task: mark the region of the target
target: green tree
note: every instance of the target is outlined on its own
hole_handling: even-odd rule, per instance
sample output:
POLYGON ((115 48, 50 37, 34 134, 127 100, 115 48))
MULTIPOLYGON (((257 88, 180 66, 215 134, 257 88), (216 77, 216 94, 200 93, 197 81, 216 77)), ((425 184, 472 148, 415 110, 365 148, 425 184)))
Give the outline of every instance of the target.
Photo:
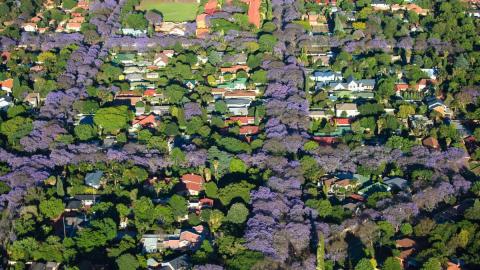
POLYGON ((106 133, 116 134, 122 129, 126 128, 128 123, 131 118, 131 112, 129 111, 127 106, 121 105, 123 106, 110 107, 102 108, 97 111, 94 117, 94 123, 99 127, 106 133))
POLYGON ((65 192, 62 178, 57 178, 56 183, 56 192, 59 197, 63 197, 65 196, 65 192))
POLYGON ((402 270, 402 267, 398 258, 392 257, 388 257, 385 261, 383 266, 382 269, 383 270, 402 270))
POLYGON ((26 118, 21 116, 17 116, 13 118, 2 123, 0 127, 0 132, 7 137, 9 144, 16 145, 21 138, 29 134, 33 128, 32 120, 30 118, 26 118))
POLYGON ((428 259, 428 261, 424 263, 421 269, 422 270, 440 270, 442 269, 440 260, 434 257, 432 257, 428 259))
POLYGON ((480 220, 480 200, 478 199, 476 199, 473 206, 467 209, 464 214, 465 218, 472 220, 480 220))
POLYGON ((230 172, 233 173, 237 173, 235 172, 242 173, 246 173, 247 167, 246 169, 246 165, 241 159, 237 158, 234 158, 230 160, 230 172))
POLYGON ((75 0, 64 0, 63 3, 63 8, 66 10, 70 10, 72 9, 77 5, 77 1, 75 0))
POLYGON ((97 74, 97 81, 102 82, 106 84, 109 84, 115 81, 119 80, 120 75, 122 75, 123 70, 120 68, 112 65, 108 63, 104 63, 100 68, 100 70, 97 74))
POLYGON ((225 206, 229 205, 231 201, 235 198, 241 198, 247 204, 250 200, 250 192, 254 187, 254 185, 249 183, 245 181, 242 181, 238 183, 233 183, 228 185, 225 187, 220 189, 219 192, 219 198, 222 204, 225 206))
POLYGON ((243 203, 234 203, 230 208, 227 214, 226 219, 227 221, 238 224, 243 224, 246 220, 249 213, 249 211, 245 206, 243 203))
POLYGON ((91 125, 85 124, 81 124, 76 126, 75 125, 74 131, 75 135, 79 140, 83 141, 87 141, 95 137, 96 137, 97 131, 95 127, 91 125))
POLYGON ((147 21, 142 13, 130 13, 132 14, 128 14, 122 21, 123 24, 129 28, 137 29, 141 30, 145 30, 146 29, 148 25, 148 21, 147 21))
POLYGON ((218 188, 215 182, 209 182, 204 184, 205 192, 207 196, 207 197, 216 199, 217 197, 218 199, 218 188))
POLYGON ((356 264, 355 269, 356 270, 375 270, 374 266, 373 266, 371 261, 369 260, 371 259, 363 258, 356 264))
POLYGON ((397 113, 397 116, 404 119, 411 115, 414 115, 415 113, 415 109, 412 105, 408 104, 404 104, 399 106, 399 109, 397 113))
POLYGON ((325 241, 324 236, 321 232, 318 236, 318 240, 317 253, 316 255, 317 259, 317 265, 316 270, 325 270, 325 241))
POLYGON ((258 42, 260 46, 260 50, 265 51, 272 51, 277 42, 277 38, 274 36, 270 34, 264 34, 259 37, 259 41, 258 42))
POLYGON ((214 250, 212 246, 208 240, 204 240, 201 245, 199 249, 193 254, 192 259, 195 264, 203 264, 209 262, 214 254, 214 250))
POLYGON ((176 104, 180 104, 183 98, 186 94, 187 93, 187 89, 179 85, 175 84, 174 84, 166 87, 165 91, 165 95, 169 102, 176 104))
POLYGON ((386 78, 380 80, 377 87, 376 94, 380 99, 387 99, 391 96, 395 94, 395 90, 394 88, 395 82, 393 78, 386 78))
POLYGON ((105 218, 101 220, 94 220, 90 222, 91 226, 83 229, 78 232, 75 238, 76 243, 78 248, 83 251, 88 252, 96 248, 100 247, 104 247, 108 241, 113 240, 117 235, 116 223, 110 218, 105 218))
POLYGON ((155 218, 155 217, 152 213, 152 209, 154 209, 154 206, 151 200, 147 197, 141 197, 141 198, 135 201, 133 205, 133 211, 135 219, 135 225, 139 231, 144 231, 149 228, 150 225, 154 222, 155 218))
POLYGON ((178 220, 188 214, 187 204, 188 206, 187 200, 183 197, 179 195, 175 194, 169 199, 168 204, 171 208, 172 209, 174 218, 178 220))
POLYGON ((58 217, 63 213, 64 209, 64 205, 61 199, 51 198, 47 200, 41 200, 39 206, 40 212, 46 217, 50 219, 54 219, 58 217))
POLYGON ((123 254, 115 260, 116 263, 119 270, 124 270, 139 269, 140 267, 140 265, 136 258, 133 255, 129 254, 123 254))

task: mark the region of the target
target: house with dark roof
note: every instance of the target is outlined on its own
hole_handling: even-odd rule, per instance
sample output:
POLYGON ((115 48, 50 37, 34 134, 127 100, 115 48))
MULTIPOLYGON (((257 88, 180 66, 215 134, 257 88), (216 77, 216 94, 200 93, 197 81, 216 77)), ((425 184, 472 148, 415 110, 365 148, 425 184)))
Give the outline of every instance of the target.
POLYGON ((185 270, 189 269, 190 265, 189 259, 187 255, 182 255, 172 260, 165 262, 163 262, 162 261, 160 270, 185 270))
POLYGON ((383 179, 383 183, 387 185, 393 190, 397 190, 402 191, 408 189, 409 185, 408 186, 408 181, 405 179, 398 177, 388 178, 388 177, 383 179))

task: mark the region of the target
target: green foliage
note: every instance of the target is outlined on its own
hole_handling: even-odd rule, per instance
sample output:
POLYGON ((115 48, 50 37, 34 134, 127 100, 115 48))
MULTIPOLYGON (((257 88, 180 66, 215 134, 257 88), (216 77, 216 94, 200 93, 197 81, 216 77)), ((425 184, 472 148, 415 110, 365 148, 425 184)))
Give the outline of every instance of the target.
POLYGON ((140 265, 136 258, 133 255, 129 254, 123 254, 115 260, 116 263, 119 270, 124 270, 139 269, 140 267, 140 265))
POLYGON ((122 21, 122 24, 129 28, 137 29, 141 30, 145 30, 146 29, 148 25, 148 21, 145 19, 143 14, 141 13, 131 13, 124 17, 122 21))
POLYGON ((12 106, 7 109, 7 116, 8 118, 12 118, 18 115, 24 114, 26 111, 26 107, 23 105, 14 105, 16 106, 12 106))
POLYGON ((241 198, 245 203, 249 203, 250 199, 250 192, 255 186, 245 181, 242 181, 238 183, 233 183, 228 185, 225 187, 220 189, 218 193, 219 193, 219 198, 222 204, 225 206, 229 205, 231 201, 235 198, 241 198))
POLYGON ((139 231, 144 231, 149 228, 149 226, 153 223, 155 219, 155 215, 152 215, 152 210, 154 206, 151 200, 147 197, 141 197, 140 199, 136 200, 134 204, 133 205, 133 213, 135 217, 135 225, 139 231))
POLYGON ((241 159, 237 158, 234 158, 230 160, 230 172, 233 173, 246 173, 247 168, 246 165, 241 159))
POLYGON ((440 260, 434 257, 428 259, 428 261, 424 263, 421 269, 422 270, 440 270, 442 269, 440 260))
POLYGON ((123 106, 100 108, 96 113, 94 117, 94 123, 102 130, 107 133, 117 134, 120 130, 126 128, 128 123, 131 118, 131 112, 129 111, 127 106, 123 106))
POLYGON ((412 234, 413 232, 413 228, 411 224, 407 223, 403 223, 400 227, 400 230, 403 235, 408 236, 412 234))
POLYGON ((270 34, 264 34, 260 36, 258 42, 260 46, 260 50, 265 51, 269 51, 270 53, 273 49, 273 48, 277 42, 277 38, 274 36, 270 34))
POLYGON ((10 144, 16 145, 21 138, 29 134, 33 128, 32 120, 30 118, 26 118, 21 116, 15 116, 15 117, 4 122, 0 126, 0 133, 6 136, 10 144))
POLYGON ((208 240, 204 240, 201 245, 199 249, 193 254, 192 259, 195 264, 203 264, 209 262, 212 258, 214 254, 214 250, 212 246, 208 240))
POLYGON ((61 199, 51 198, 49 199, 40 201, 39 207, 41 214, 50 219, 54 219, 58 217, 63 213, 64 209, 64 205, 61 199))
POLYGON ((402 270, 402 267, 398 258, 392 257, 388 257, 385 261, 383 266, 382 269, 383 270, 402 270))
POLYGON ((228 221, 237 224, 243 224, 246 220, 249 213, 249 211, 245 206, 243 203, 234 203, 230 208, 227 214, 226 219, 228 221))
POLYGON ((326 217, 330 215, 331 215, 333 209, 331 204, 329 200, 322 200, 308 199, 305 204, 309 207, 313 209, 317 210, 318 215, 321 217, 326 217))
POLYGON ((232 153, 240 153, 245 152, 249 153, 251 149, 248 143, 241 141, 238 139, 230 137, 223 137, 218 141, 218 145, 222 147, 226 150, 232 153))
POLYGON ((476 199, 473 206, 467 209, 464 214, 465 218, 476 221, 479 220, 480 220, 480 200, 478 199, 476 199))
POLYGON ((74 131, 75 135, 79 140, 83 141, 87 141, 96 137, 97 131, 95 127, 91 125, 85 124, 82 124, 75 126, 74 131))
POLYGON ((324 170, 321 167, 313 157, 309 156, 304 156, 300 161, 303 174, 307 180, 313 181, 316 182, 321 176, 325 174, 324 170))
POLYGON ((77 1, 75 0, 63 0, 63 8, 67 10, 73 9, 77 4, 77 1))
POLYGON ((208 182, 204 184, 205 192, 207 196, 207 197, 212 198, 218 198, 218 189, 217 185, 213 182, 208 182))
POLYGON ((104 246, 109 241, 115 238, 117 234, 116 224, 111 218, 105 218, 101 220, 94 220, 90 222, 91 226, 82 230, 80 230, 75 238, 76 243, 78 248, 83 251, 88 252, 96 248, 104 246))
POLYGON ((188 214, 188 210, 187 208, 188 204, 186 199, 183 197, 175 194, 169 199, 168 204, 171 208, 175 219, 183 218, 184 216, 188 214))
POLYGON ((357 270, 373 270, 375 269, 370 260, 371 259, 363 258, 356 264, 356 265, 354 269, 357 270))
POLYGON ((411 148, 415 145, 416 145, 415 141, 412 141, 407 138, 395 135, 391 137, 390 137, 386 143, 386 146, 391 148, 394 149, 399 149, 405 152, 409 152, 411 148))

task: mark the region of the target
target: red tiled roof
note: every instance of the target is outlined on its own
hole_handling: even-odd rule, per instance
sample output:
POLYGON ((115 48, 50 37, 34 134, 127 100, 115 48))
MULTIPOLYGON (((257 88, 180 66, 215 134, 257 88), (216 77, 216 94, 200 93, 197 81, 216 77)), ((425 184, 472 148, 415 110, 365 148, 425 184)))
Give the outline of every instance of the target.
POLYGON ((8 80, 0 81, 0 87, 3 88, 7 88, 11 89, 13 88, 14 80, 12 79, 6 79, 8 80))
POLYGON ((145 116, 144 115, 140 116, 137 117, 133 120, 132 125, 138 125, 136 124, 143 126, 152 126, 156 124, 156 120, 154 115, 152 114, 145 116))
POLYGON ((226 120, 225 119, 225 124, 238 123, 241 125, 247 125, 253 123, 255 119, 255 117, 251 116, 233 116, 226 120))
POLYGON ((191 191, 195 191, 199 192, 199 191, 203 190, 203 186, 204 180, 202 176, 194 174, 185 174, 184 176, 183 174, 181 181, 186 185, 187 189, 191 191))
POLYGON ((213 206, 214 202, 214 200, 209 198, 203 198, 199 200, 200 204, 202 205, 206 205, 213 206))
POLYGON ((416 245, 416 242, 413 240, 409 238, 406 238, 402 239, 396 240, 396 246, 400 248, 411 248, 416 245))
POLYGON ((156 90, 152 89, 147 89, 149 90, 145 90, 143 94, 143 96, 147 96, 152 97, 156 95, 156 90))
POLYGON ((427 147, 433 148, 434 149, 438 149, 440 147, 437 139, 433 137, 426 137, 422 142, 423 145, 427 147))
POLYGON ((318 142, 322 144, 332 144, 337 142, 338 140, 338 138, 329 136, 323 137, 319 137, 317 136, 313 138, 313 140, 318 142))
POLYGON ((351 194, 350 197, 351 198, 358 201, 364 201, 364 197, 358 194, 351 194))
POLYGON ((349 118, 344 118, 336 117, 338 118, 334 118, 335 123, 338 125, 351 125, 351 119, 349 118))
POLYGON ((180 241, 186 240, 187 241, 191 243, 195 243, 199 241, 200 237, 200 235, 194 233, 189 231, 182 231, 180 235, 180 241))
POLYGON ((209 0, 205 5, 204 9, 206 13, 210 15, 216 12, 218 3, 217 2, 216 0, 209 0))
POLYGON ((249 71, 249 67, 246 65, 233 65, 235 66, 227 67, 221 67, 220 70, 223 73, 236 73, 240 70, 249 71))
POLYGON ((247 13, 249 20, 249 22, 253 24, 258 28, 260 27, 260 23, 261 19, 260 14, 260 8, 261 0, 243 0, 241 1, 249 5, 249 7, 247 13))
POLYGON ((242 126, 241 128, 240 126, 239 133, 241 135, 253 135, 258 133, 259 131, 259 127, 257 126, 242 126))
POLYGON ((395 84, 395 91, 397 92, 404 91, 408 89, 409 85, 405 83, 397 83, 399 84, 395 84))
POLYGON ((245 97, 256 97, 256 93, 255 91, 241 90, 232 90, 234 91, 229 91, 225 92, 224 96, 227 97, 238 97, 236 96, 245 97))

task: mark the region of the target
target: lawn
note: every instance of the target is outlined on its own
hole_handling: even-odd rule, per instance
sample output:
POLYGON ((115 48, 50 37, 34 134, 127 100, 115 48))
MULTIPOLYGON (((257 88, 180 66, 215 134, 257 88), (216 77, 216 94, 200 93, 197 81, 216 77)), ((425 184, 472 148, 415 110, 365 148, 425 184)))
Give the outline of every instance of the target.
POLYGON ((142 0, 140 4, 137 8, 141 10, 157 10, 163 14, 164 21, 176 22, 191 21, 195 20, 198 8, 198 3, 194 2, 190 3, 178 2, 166 2, 159 0, 142 0))

